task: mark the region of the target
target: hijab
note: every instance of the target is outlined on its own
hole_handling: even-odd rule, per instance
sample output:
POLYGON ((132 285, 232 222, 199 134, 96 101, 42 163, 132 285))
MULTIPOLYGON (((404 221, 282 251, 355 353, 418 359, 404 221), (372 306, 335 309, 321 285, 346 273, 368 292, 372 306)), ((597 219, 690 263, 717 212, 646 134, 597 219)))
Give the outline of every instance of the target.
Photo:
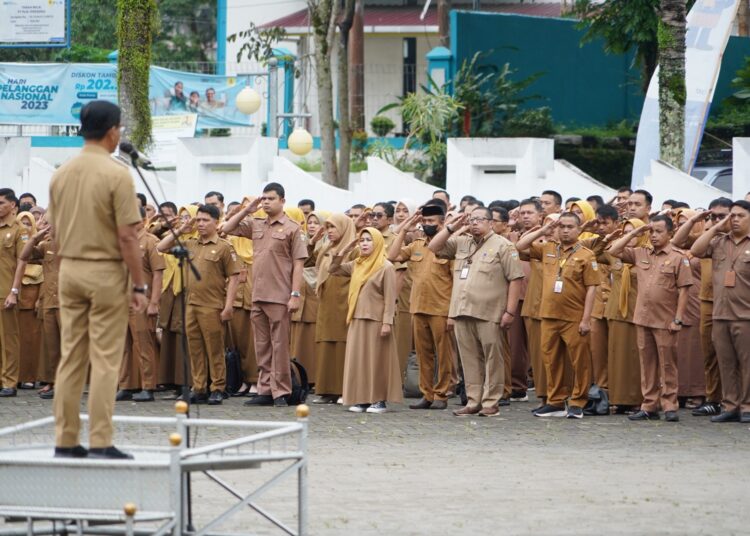
MULTIPOLYGON (((630 291, 630 281, 631 265, 627 263, 623 263, 622 279, 621 283, 620 294, 618 298, 618 305, 620 313, 625 319, 627 317, 629 308, 628 299, 630 291)), ((622 226, 623 232, 626 225, 629 223, 635 228, 643 227, 645 224, 642 220, 633 218, 623 222, 622 226)), ((649 237, 647 232, 637 238, 637 242, 635 247, 646 247, 649 242, 649 237)))
MULTIPOLYGON (((37 232, 37 226, 35 217, 31 212, 26 211, 19 213, 16 217, 16 221, 22 229, 22 233, 27 237, 27 240, 31 239, 37 232), (22 222, 25 219, 31 223, 31 229, 27 231, 22 222)), ((42 265, 27 263, 22 281, 23 285, 31 285, 43 283, 43 270, 42 265)))
POLYGON ((367 227, 359 233, 360 239, 364 233, 369 233, 373 241, 373 252, 367 257, 360 256, 355 259, 349 287, 348 303, 347 324, 351 323, 361 289, 369 279, 385 265, 386 260, 385 243, 382 234, 376 229, 372 227, 367 227))
MULTIPOLYGON (((303 269, 303 277, 307 285, 315 292, 317 287, 318 268, 315 266, 305 266, 303 269)), ((309 218, 314 216, 318 221, 320 226, 324 228, 326 222, 330 216, 330 212, 324 211, 312 211, 307 217, 305 221, 309 221, 309 218)), ((327 238, 324 233, 323 238, 318 241, 314 247, 314 251, 317 253, 327 246, 327 238)))
POLYGON ((316 266, 318 270, 317 281, 317 293, 320 294, 320 290, 330 274, 330 266, 334 257, 356 238, 356 231, 353 221, 346 215, 339 213, 333 213, 326 222, 336 228, 342 238, 335 244, 329 241, 324 245, 318 255, 316 266))
MULTIPOLYGON (((174 295, 178 295, 182 291, 183 287, 182 275, 179 269, 179 262, 177 258, 170 254, 164 254, 165 266, 162 287, 162 291, 166 290, 171 283, 174 295)), ((188 205, 179 208, 178 217, 186 213, 192 218, 196 218, 198 207, 194 205, 188 205)), ((192 238, 196 238, 198 235, 197 230, 192 232, 181 235, 180 238, 186 240, 192 238)))
POLYGON ((418 208, 418 204, 413 200, 409 198, 401 198, 397 203, 397 207, 399 204, 406 207, 409 213, 409 217, 413 216, 418 208))
POLYGON ((297 207, 285 207, 284 210, 285 214, 291 219, 300 225, 306 236, 307 226, 306 217, 301 209, 297 207))
MULTIPOLYGON (((571 206, 571 211, 573 206, 577 206, 581 211, 583 216, 581 224, 588 222, 595 219, 596 215, 595 211, 592 206, 588 201, 581 200, 574 202, 571 206)), ((583 240, 591 238, 598 238, 599 235, 589 232, 584 232, 580 234, 579 240, 583 240)))

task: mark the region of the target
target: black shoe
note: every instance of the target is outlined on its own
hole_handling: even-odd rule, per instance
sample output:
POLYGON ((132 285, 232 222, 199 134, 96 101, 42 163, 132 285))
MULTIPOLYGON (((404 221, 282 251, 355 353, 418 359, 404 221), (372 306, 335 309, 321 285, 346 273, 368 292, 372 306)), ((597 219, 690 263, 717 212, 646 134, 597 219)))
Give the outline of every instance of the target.
POLYGON ((529 399, 526 391, 512 391, 510 397, 511 402, 527 402, 529 399))
POLYGON ((41 399, 50 400, 54 398, 54 389, 50 389, 50 390, 39 393, 39 396, 41 399))
POLYGON ((115 400, 116 402, 123 401, 129 401, 133 399, 133 392, 130 390, 126 390, 122 389, 124 390, 119 390, 116 394, 115 400))
POLYGON ((190 404, 205 404, 208 400, 208 394, 204 392, 190 392, 190 404))
POLYGON ((281 396, 276 398, 273 400, 273 405, 276 407, 288 407, 287 397, 285 396, 281 396))
POLYGON ((258 395, 244 402, 243 406, 274 406, 274 399, 269 395, 258 395))
POLYGON ((739 411, 735 410, 733 411, 725 411, 715 416, 711 417, 711 422, 717 423, 732 422, 740 422, 740 415, 739 411))
POLYGON ((575 406, 571 406, 568 408, 567 417, 569 419, 582 419, 584 415, 583 413, 583 409, 580 407, 575 406))
POLYGON ((408 406, 410 407, 408 408, 416 410, 423 409, 430 409, 432 406, 433 402, 428 400, 427 400, 423 397, 416 404, 412 404, 408 406))
POLYGON ((721 406, 717 403, 710 402, 706 402, 700 406, 692 411, 692 416, 708 416, 717 415, 721 413, 721 406))
POLYGON ((152 402, 155 400, 152 390, 144 390, 132 395, 132 400, 136 402, 152 402))
POLYGON ((636 413, 628 416, 628 419, 632 421, 656 420, 660 420, 660 416, 658 412, 650 412, 643 410, 641 410, 636 413))
POLYGON ((501 407, 506 406, 510 406, 510 399, 505 398, 501 398, 498 403, 498 406, 501 407))
POLYGON ((217 390, 218 391, 213 391, 208 398, 208 402, 207 400, 208 405, 221 405, 224 399, 222 392, 217 390))
POLYGON ((430 409, 435 410, 445 410, 447 407, 447 401, 441 400, 436 400, 432 402, 430 409))
POLYGON ((87 457, 88 453, 87 449, 86 449, 80 445, 73 447, 55 447, 54 457, 59 458, 83 458, 87 457))
POLYGON ((743 423, 750 423, 750 412, 743 412, 742 414, 741 412, 740 422, 743 423))
POLYGON ((669 411, 665 412, 665 421, 670 422, 677 422, 679 421, 679 417, 676 411, 669 411))
POLYGON ((533 415, 537 417, 567 417, 567 412, 565 408, 561 406, 554 406, 548 404, 534 410, 533 415))
POLYGON ((17 396, 17 390, 14 388, 4 388, 0 390, 0 397, 13 397, 17 396))
POLYGON ((120 460, 129 460, 134 459, 133 455, 121 451, 113 446, 103 448, 90 448, 88 454, 89 458, 107 459, 120 460))

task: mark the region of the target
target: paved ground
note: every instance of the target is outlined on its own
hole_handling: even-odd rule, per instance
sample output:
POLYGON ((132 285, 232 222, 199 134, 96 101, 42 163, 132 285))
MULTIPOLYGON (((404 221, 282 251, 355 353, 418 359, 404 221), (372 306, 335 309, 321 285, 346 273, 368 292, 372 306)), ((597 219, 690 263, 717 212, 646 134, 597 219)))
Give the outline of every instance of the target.
MULTIPOLYGON (((310 421, 310 533, 319 535, 402 534, 498 534, 570 535, 630 534, 750 534, 750 510, 747 499, 750 488, 750 427, 739 424, 716 425, 680 410, 681 423, 631 423, 619 416, 586 418, 581 421, 537 419, 529 414, 534 401, 503 408, 502 418, 455 418, 447 411, 411 411, 402 406, 385 415, 354 415, 337 406, 313 406, 310 421)), ((14 399, 0 399, 0 425, 10 425, 49 415, 51 404, 26 391, 14 399)), ((294 409, 249 409, 242 407, 242 399, 232 399, 220 407, 200 406, 200 416, 236 419, 294 419, 294 409)), ((226 504, 229 496, 200 480, 195 483, 196 520, 207 520, 210 506, 226 504)), ((294 485, 291 479, 284 488, 269 495, 262 503, 291 524, 294 520, 294 485)), ((171 415, 173 402, 161 401, 149 404, 117 403, 118 415, 171 415)), ((265 521, 248 511, 226 527, 252 534, 273 534, 265 521)), ((265 469, 251 472, 250 476, 229 475, 235 482, 256 481, 270 473, 265 469)), ((121 434, 116 440, 121 444, 128 442, 121 434)), ((225 438, 218 429, 213 439, 225 438)))

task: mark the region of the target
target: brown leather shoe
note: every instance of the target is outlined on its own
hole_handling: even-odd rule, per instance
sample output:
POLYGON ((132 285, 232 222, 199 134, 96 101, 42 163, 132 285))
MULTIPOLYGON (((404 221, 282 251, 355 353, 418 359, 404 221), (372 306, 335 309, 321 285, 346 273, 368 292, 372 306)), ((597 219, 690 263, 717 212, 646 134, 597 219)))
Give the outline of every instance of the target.
POLYGON ((453 412, 454 416, 458 416, 461 417, 475 415, 480 412, 480 408, 476 407, 471 407, 467 405, 464 407, 453 412))
POLYGON ((447 407, 447 401, 441 400, 434 400, 431 405, 430 409, 437 410, 445 410, 447 407))
POLYGON ((479 411, 478 415, 484 417, 495 417, 501 414, 497 407, 491 407, 489 408, 483 408, 479 411))

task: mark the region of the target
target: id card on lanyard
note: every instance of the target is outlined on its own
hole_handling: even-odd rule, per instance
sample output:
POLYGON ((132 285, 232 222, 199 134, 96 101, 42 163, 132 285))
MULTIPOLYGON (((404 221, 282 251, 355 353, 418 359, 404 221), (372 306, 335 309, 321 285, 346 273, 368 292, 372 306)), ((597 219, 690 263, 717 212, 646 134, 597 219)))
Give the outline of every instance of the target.
POLYGON ((459 277, 462 281, 468 278, 470 268, 472 264, 474 255, 478 252, 485 243, 486 239, 484 239, 478 244, 477 244, 476 248, 466 260, 466 264, 461 270, 459 277))
POLYGON ((558 270, 557 277, 555 281, 553 291, 558 294, 562 293, 563 289, 562 270, 566 264, 569 258, 576 253, 576 251, 580 248, 580 244, 576 244, 571 251, 565 258, 561 258, 561 247, 559 244, 557 247, 557 256, 559 260, 558 263, 559 265, 558 270))

